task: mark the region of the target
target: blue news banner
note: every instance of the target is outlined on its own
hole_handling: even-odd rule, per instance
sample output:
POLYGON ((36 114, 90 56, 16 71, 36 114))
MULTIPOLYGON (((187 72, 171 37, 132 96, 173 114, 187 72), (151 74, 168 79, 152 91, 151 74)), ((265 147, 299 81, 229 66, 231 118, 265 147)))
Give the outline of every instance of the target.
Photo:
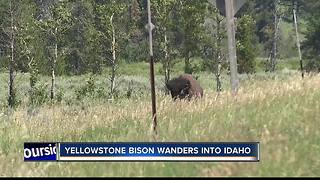
POLYGON ((174 161, 178 162, 189 161, 208 162, 212 161, 231 162, 257 162, 260 160, 259 153, 259 142, 239 143, 172 143, 174 142, 166 143, 89 143, 66 143, 46 142, 44 143, 24 143, 24 161, 114 161, 161 161, 165 162, 170 161, 174 161))

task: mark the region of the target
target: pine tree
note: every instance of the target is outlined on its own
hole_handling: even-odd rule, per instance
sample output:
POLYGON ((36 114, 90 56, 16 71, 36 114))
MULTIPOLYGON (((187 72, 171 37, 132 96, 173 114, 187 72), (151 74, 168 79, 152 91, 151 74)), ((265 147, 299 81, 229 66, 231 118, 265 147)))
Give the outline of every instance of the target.
POLYGON ((310 1, 306 1, 304 7, 304 11, 307 11, 306 18, 306 23, 307 29, 305 33, 305 39, 302 43, 303 55, 304 58, 306 58, 306 70, 309 72, 320 72, 320 40, 319 36, 320 32, 320 12, 319 10, 320 6, 320 2, 311 0, 310 1))
POLYGON ((179 25, 178 28, 182 41, 180 51, 185 60, 185 73, 193 74, 193 68, 190 61, 191 58, 197 56, 197 53, 199 53, 199 45, 203 36, 204 31, 201 25, 205 22, 205 12, 207 1, 191 1, 179 0, 178 3, 178 12, 179 16, 177 21, 179 25))
POLYGON ((255 23, 253 19, 250 15, 245 15, 239 19, 237 23, 237 30, 236 34, 237 44, 237 50, 238 68, 238 72, 241 73, 254 73, 255 71, 255 57, 256 51, 254 45, 254 31, 255 23))

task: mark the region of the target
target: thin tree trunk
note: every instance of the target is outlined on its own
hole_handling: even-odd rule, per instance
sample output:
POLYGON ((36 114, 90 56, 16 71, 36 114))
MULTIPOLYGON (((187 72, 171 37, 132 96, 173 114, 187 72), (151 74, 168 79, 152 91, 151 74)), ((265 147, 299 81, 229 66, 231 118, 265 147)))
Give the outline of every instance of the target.
POLYGON ((216 77, 217 87, 216 87, 218 94, 222 91, 221 74, 222 63, 222 59, 221 54, 222 54, 221 49, 222 40, 221 35, 221 22, 223 22, 219 19, 219 15, 217 13, 216 17, 217 27, 217 49, 216 58, 218 62, 217 64, 216 77))
POLYGON ((164 32, 164 48, 165 58, 164 56, 165 61, 163 65, 164 65, 165 77, 165 83, 167 84, 169 82, 170 78, 170 70, 171 72, 170 67, 171 69, 170 64, 170 59, 168 49, 168 39, 166 29, 165 27, 164 32))
POLYGON ((29 61, 28 65, 30 73, 30 87, 33 88, 35 87, 36 81, 36 76, 37 74, 34 59, 33 57, 27 57, 29 61))
POLYGON ((304 78, 304 73, 303 64, 301 52, 300 41, 298 29, 297 17, 296 13, 297 7, 297 3, 295 0, 293 9, 294 21, 295 27, 296 37, 296 41, 298 50, 300 65, 300 67, 302 78, 304 78))
MULTIPOLYGON (((13 68, 14 60, 13 53, 14 55, 13 51, 14 49, 12 45, 11 46, 11 56, 9 66, 9 94, 8 103, 10 108, 13 108, 14 106, 14 101, 15 97, 14 90, 14 72, 13 68)), ((13 42, 10 43, 13 44, 13 42)), ((13 41, 12 39, 11 41, 13 41)))
POLYGON ((111 81, 110 92, 112 99, 114 95, 115 84, 116 72, 116 42, 115 31, 113 23, 113 15, 115 14, 113 14, 110 19, 111 26, 112 30, 112 57, 111 64, 112 68, 110 80, 111 81))
POLYGON ((265 72, 269 72, 270 71, 271 63, 272 53, 272 49, 269 53, 268 58, 266 60, 265 72))
POLYGON ((273 40, 271 61, 271 71, 274 72, 275 70, 276 63, 277 53, 277 20, 278 22, 277 10, 275 10, 274 13, 274 35, 273 40))
MULTIPOLYGON (((77 53, 76 60, 76 74, 79 75, 80 73, 80 58, 81 58, 79 53, 77 53)), ((82 39, 80 37, 80 28, 78 25, 77 30, 77 40, 81 42, 78 42, 82 44, 81 40, 82 42, 82 39)), ((78 51, 78 52, 84 49, 83 45, 78 51)))
POLYGON ((188 50, 186 50, 185 57, 185 73, 190 74, 192 74, 192 71, 190 61, 190 51, 188 50))
POLYGON ((11 55, 9 65, 9 91, 8 104, 11 109, 12 107, 13 109, 15 100, 14 85, 14 50, 14 25, 13 12, 12 1, 10 1, 10 8, 11 24, 10 41, 10 45, 11 55))
POLYGON ((58 46, 57 42, 58 44, 57 37, 57 26, 55 29, 55 37, 54 52, 54 56, 51 62, 51 93, 50 97, 51 101, 53 101, 55 93, 55 68, 56 62, 58 58, 58 46))
POLYGON ((77 38, 76 38, 78 42, 80 45, 80 49, 78 49, 78 52, 76 58, 76 63, 75 67, 76 73, 78 76, 80 73, 80 53, 78 53, 84 49, 84 47, 82 45, 83 41, 82 41, 83 39, 81 37, 81 33, 80 26, 82 26, 81 21, 82 15, 82 11, 80 10, 81 2, 82 1, 76 1, 76 15, 75 15, 79 20, 77 26, 77 38))
POLYGON ((276 69, 277 59, 278 53, 277 55, 278 49, 278 44, 279 34, 279 30, 281 19, 281 17, 278 17, 278 12, 279 0, 276 0, 274 6, 275 6, 274 13, 274 33, 272 49, 271 62, 271 69, 270 69, 273 73, 276 69))
POLYGON ((151 4, 150 0, 147 0, 148 21, 149 40, 149 47, 150 65, 150 80, 151 90, 152 108, 152 114, 153 126, 154 138, 155 140, 158 133, 157 132, 157 123, 156 106, 156 100, 155 85, 154 70, 154 66, 153 47, 153 42, 152 31, 154 27, 154 26, 151 21, 151 4))

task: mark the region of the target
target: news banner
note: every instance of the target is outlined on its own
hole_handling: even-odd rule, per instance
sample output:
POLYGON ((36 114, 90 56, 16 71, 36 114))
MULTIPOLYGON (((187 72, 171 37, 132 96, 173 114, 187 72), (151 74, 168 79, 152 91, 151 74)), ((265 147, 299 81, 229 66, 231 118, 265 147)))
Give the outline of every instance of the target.
POLYGON ((56 142, 31 142, 27 143, 24 143, 24 161, 59 161, 64 162, 69 161, 73 162, 78 161, 110 161, 114 162, 119 161, 125 162, 142 161, 168 162, 172 161, 177 162, 191 161, 200 162, 213 162, 217 161, 226 162, 258 162, 260 158, 259 155, 259 142, 237 143, 181 143, 183 142, 175 143, 171 142, 167 143, 147 143, 143 142, 127 143, 122 142, 120 143, 86 143, 56 142))

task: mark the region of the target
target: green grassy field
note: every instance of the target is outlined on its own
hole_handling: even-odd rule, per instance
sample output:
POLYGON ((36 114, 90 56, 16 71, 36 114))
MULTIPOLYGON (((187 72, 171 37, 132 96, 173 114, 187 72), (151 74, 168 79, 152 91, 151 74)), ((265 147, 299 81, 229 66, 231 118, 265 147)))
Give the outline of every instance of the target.
MULTIPOLYGON (((261 162, 249 163, 221 163, 217 162, 205 163, 162 163, 150 162, 136 163, 130 162, 125 163, 89 162, 85 163, 47 162, 36 163, 23 161, 23 143, 33 141, 60 141, 89 142, 148 142, 153 141, 151 118, 145 114, 151 114, 148 76, 142 75, 124 75, 120 77, 120 89, 125 92, 128 82, 132 81, 135 85, 134 95, 130 99, 124 98, 111 102, 103 98, 85 98, 79 101, 75 100, 75 90, 83 85, 88 76, 74 77, 57 77, 57 85, 64 93, 62 101, 53 105, 45 104, 38 107, 29 107, 28 102, 28 74, 18 74, 16 84, 20 105, 15 111, 9 111, 6 107, 6 86, 0 86, 0 176, 167 176, 171 177, 182 176, 202 176, 206 177, 221 176, 320 176, 320 75, 308 76, 302 81, 298 72, 286 70, 271 74, 241 75, 241 88, 235 99, 229 92, 229 79, 227 75, 223 76, 223 82, 224 91, 216 98, 214 75, 202 72, 198 77, 205 90, 205 98, 192 102, 173 102, 162 90, 162 76, 157 76, 157 100, 159 128, 159 134, 158 141, 162 142, 179 141, 184 142, 257 141, 261 142, 261 162)), ((96 89, 103 88, 107 80, 104 75, 95 77, 96 89)), ((7 80, 7 75, 1 72, 0 77, 1 84, 5 84, 7 80)), ((41 77, 41 83, 49 82, 47 77, 41 77)))

